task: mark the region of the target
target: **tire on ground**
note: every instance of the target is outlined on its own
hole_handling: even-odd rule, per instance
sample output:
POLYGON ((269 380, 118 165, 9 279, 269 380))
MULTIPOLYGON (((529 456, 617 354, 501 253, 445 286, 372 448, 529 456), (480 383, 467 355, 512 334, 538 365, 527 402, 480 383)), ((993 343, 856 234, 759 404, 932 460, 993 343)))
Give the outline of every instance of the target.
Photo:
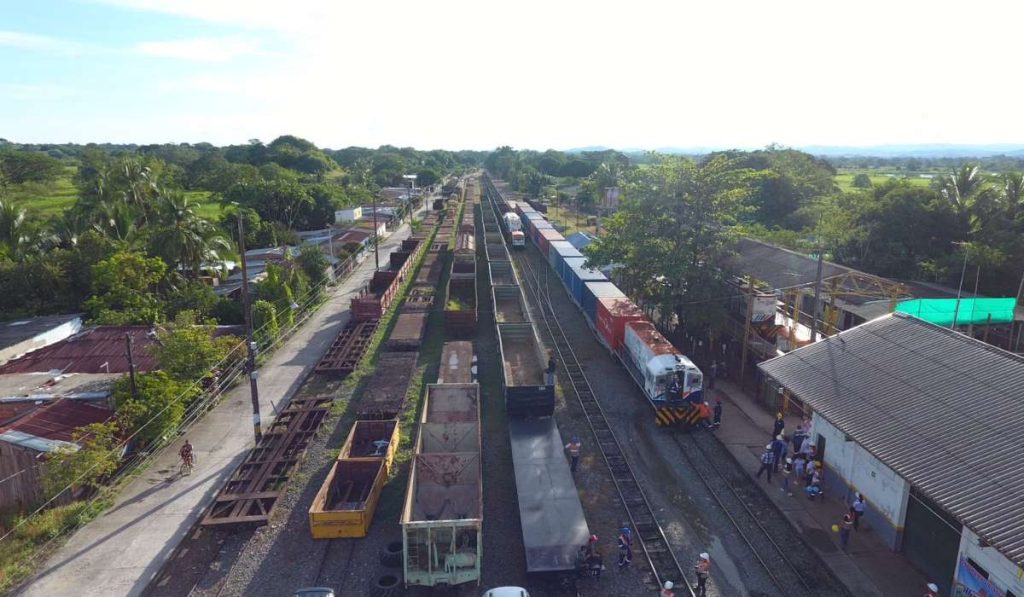
POLYGON ((380 549, 379 554, 380 563, 386 567, 397 568, 402 566, 403 545, 403 541, 394 541, 389 543, 384 547, 380 549))
POLYGON ((370 597, 392 597, 399 594, 401 587, 401 580, 397 574, 386 573, 378 576, 371 584, 370 591, 370 597))

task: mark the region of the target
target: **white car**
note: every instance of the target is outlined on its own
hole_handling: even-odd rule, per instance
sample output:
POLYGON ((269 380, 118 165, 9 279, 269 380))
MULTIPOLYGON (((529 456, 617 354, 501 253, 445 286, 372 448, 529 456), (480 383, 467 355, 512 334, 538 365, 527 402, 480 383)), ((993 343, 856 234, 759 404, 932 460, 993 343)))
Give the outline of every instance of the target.
POLYGON ((510 586, 506 587, 500 587, 489 590, 484 593, 483 597, 529 597, 529 593, 524 589, 520 587, 513 587, 510 586))

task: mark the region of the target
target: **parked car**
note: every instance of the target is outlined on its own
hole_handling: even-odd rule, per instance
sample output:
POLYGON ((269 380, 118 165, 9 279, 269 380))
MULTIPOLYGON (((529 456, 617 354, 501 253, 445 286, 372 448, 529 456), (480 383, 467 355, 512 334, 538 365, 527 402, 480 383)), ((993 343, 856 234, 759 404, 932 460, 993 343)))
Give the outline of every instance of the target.
POLYGON ((500 587, 491 589, 484 593, 483 597, 529 597, 529 594, 524 588, 508 586, 506 587, 500 587))
POLYGON ((315 587, 311 588, 305 588, 297 590, 292 597, 335 597, 334 589, 322 587, 315 587))

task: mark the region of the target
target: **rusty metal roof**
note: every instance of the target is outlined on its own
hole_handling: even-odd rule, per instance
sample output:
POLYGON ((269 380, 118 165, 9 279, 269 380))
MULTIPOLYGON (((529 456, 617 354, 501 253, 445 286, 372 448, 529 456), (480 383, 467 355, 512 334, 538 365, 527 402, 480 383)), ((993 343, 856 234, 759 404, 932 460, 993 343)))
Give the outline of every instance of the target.
POLYGON ((1024 566, 1024 399, 1024 358, 960 334, 901 313, 894 313, 763 363, 759 367, 948 512, 1019 566, 1024 566))
POLYGON ((156 342, 148 336, 151 326, 98 326, 83 331, 59 342, 34 351, 0 366, 0 374, 60 371, 67 373, 125 373, 129 371, 125 339, 125 333, 131 334, 134 341, 133 353, 137 371, 144 372, 158 368, 156 358, 151 354, 150 347, 156 342))
POLYGON ((0 429, 0 439, 28 447, 36 448, 48 445, 47 442, 65 442, 72 443, 75 429, 94 423, 105 422, 113 416, 113 411, 102 406, 83 401, 64 399, 43 405, 9 425, 0 429), (41 442, 35 440, 46 440, 41 442))

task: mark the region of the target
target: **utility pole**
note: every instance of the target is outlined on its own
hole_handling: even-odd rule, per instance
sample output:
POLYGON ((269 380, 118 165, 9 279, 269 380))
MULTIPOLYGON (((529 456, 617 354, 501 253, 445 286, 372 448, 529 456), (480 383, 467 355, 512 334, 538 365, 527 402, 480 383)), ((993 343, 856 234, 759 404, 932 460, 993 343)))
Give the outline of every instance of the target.
POLYGON ((747 359, 748 345, 748 340, 750 336, 752 314, 753 316, 754 281, 751 276, 747 276, 747 288, 746 292, 747 298, 747 306, 741 352, 740 377, 741 388, 745 388, 745 371, 747 359))
POLYGON ((139 396, 136 375, 137 372, 134 360, 133 349, 133 339, 129 332, 125 333, 126 350, 129 366, 130 384, 131 394, 133 399, 137 400, 139 396))
POLYGON ((823 270, 823 250, 820 246, 818 249, 818 256, 813 304, 812 324, 810 341, 812 343, 817 341, 817 333, 819 324, 820 312, 820 300, 823 270))
MULTIPOLYGON (((972 307, 971 317, 968 328, 968 335, 973 337, 974 317, 974 313, 973 306, 976 305, 976 301, 978 296, 979 285, 980 279, 980 263, 976 267, 976 279, 974 289, 974 294, 973 298, 972 307)), ((986 338, 987 336, 987 327, 986 329, 986 338)))
POLYGON ((373 218, 373 228, 374 226, 373 236, 375 256, 375 271, 379 271, 379 250, 378 225, 377 214, 376 195, 375 192, 372 196, 373 218))
POLYGON ((242 300, 244 320, 246 329, 248 354, 247 355, 247 370, 250 380, 250 389, 253 414, 252 418, 255 441, 258 444, 262 437, 259 399, 257 383, 256 358, 256 344, 254 337, 251 309, 249 303, 249 287, 245 254, 244 223, 242 216, 238 213, 239 248, 241 257, 242 281, 242 300))
POLYGON ((969 253, 966 242, 955 242, 952 244, 961 246, 964 250, 964 260, 956 299, 955 306, 951 327, 952 331, 956 329, 961 298, 963 284, 965 276, 969 253))

